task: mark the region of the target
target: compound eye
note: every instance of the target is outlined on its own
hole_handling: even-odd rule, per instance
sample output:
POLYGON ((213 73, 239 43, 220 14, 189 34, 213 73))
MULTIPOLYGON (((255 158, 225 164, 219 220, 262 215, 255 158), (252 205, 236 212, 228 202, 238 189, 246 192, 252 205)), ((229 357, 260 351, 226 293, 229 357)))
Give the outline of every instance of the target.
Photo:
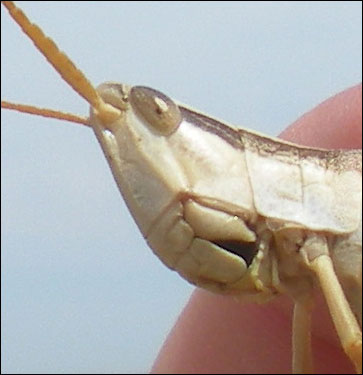
POLYGON ((164 135, 168 135, 175 131, 181 122, 182 118, 179 108, 169 97, 151 88, 140 86, 134 86, 131 90, 129 97, 130 102, 136 114, 154 130, 158 133, 164 135))

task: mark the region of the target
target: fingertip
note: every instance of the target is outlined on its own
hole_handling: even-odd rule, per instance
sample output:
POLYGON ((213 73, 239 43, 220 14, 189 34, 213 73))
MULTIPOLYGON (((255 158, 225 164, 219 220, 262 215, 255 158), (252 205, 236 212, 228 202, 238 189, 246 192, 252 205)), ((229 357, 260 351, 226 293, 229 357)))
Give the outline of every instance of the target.
POLYGON ((358 84, 339 93, 329 98, 310 111, 305 114, 297 120, 284 131, 281 133, 281 138, 307 146, 329 148, 361 148, 362 144, 362 84, 358 84))
POLYGON ((152 369, 152 373, 291 373, 291 333, 289 319, 281 313, 281 309, 276 309, 274 303, 264 305, 250 304, 243 304, 233 298, 215 295, 198 289, 192 296, 190 300, 164 345, 152 369))

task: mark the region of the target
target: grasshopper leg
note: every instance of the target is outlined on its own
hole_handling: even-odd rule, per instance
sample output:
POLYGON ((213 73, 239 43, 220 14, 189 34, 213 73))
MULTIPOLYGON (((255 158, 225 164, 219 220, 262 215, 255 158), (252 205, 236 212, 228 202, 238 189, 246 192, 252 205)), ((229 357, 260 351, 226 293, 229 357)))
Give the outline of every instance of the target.
POLYGON ((362 373, 362 334, 361 330, 345 296, 343 290, 335 273, 332 261, 329 255, 324 254, 317 257, 311 261, 310 266, 317 276, 324 294, 332 318, 343 348, 344 350, 355 366, 357 373, 362 373))
POLYGON ((309 297, 301 298, 295 301, 293 319, 293 334, 292 339, 293 349, 292 370, 293 374, 313 374, 313 369, 311 343, 311 324, 312 302, 310 295, 309 297))

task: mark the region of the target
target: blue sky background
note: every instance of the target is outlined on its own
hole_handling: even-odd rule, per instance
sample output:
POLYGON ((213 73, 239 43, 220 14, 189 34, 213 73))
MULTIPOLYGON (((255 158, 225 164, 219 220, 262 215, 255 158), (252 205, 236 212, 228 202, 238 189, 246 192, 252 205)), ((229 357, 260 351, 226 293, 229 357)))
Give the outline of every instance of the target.
MULTIPOLYGON (((2 373, 147 373, 161 345, 193 289, 176 274, 167 270, 146 246, 121 198, 93 133, 84 127, 3 111, 1 115, 2 231, 2 373)), ((18 2, 33 21, 37 22, 79 66, 95 84, 110 80, 150 86, 216 117, 276 136, 291 122, 328 97, 361 81, 362 61, 362 2, 117 2, 45 2, 18 2)), ((88 107, 53 71, 2 8, 1 13, 1 98, 87 115, 88 107)))

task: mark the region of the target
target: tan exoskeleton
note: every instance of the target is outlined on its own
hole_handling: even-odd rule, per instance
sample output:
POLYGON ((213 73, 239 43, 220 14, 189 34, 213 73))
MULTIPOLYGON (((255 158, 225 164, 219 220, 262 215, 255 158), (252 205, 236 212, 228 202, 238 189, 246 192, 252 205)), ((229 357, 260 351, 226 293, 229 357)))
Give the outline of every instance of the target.
MULTIPOLYGON (((322 289, 343 348, 354 364, 357 372, 361 372, 362 348, 361 326, 362 322, 362 195, 361 150, 326 150, 304 147, 233 127, 174 101, 156 90, 141 86, 132 87, 117 83, 104 83, 95 91, 90 83, 41 31, 34 25, 30 24, 24 14, 10 2, 3 2, 13 17, 67 82, 91 104, 90 119, 78 119, 92 127, 108 161, 117 184, 146 241, 165 264, 195 285, 217 292, 264 302, 281 293, 288 294, 295 302, 293 326, 293 372, 298 373, 312 373, 310 345, 311 298, 314 288, 322 289)), ((30 109, 3 102, 2 107, 27 111, 30 109)), ((33 112, 48 116, 52 115, 49 111, 32 108, 33 112)))

